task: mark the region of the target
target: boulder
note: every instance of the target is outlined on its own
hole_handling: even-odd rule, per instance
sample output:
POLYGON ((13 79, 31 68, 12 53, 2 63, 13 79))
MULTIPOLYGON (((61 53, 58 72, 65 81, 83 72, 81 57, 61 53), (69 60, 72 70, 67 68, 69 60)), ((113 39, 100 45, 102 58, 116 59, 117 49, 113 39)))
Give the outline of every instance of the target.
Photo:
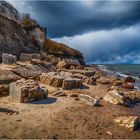
POLYGON ((25 53, 21 53, 20 56, 20 61, 26 62, 27 61, 31 62, 32 58, 32 54, 25 53))
POLYGON ((35 79, 43 73, 50 72, 48 71, 53 70, 53 67, 51 65, 44 63, 40 64, 42 63, 40 63, 35 65, 30 64, 18 67, 18 68, 13 69, 15 70, 11 70, 18 75, 19 75, 24 78, 26 79, 30 78, 35 79))
POLYGON ((11 71, 7 70, 0 70, 0 84, 9 84, 18 80, 22 78, 11 71))
POLYGON ((125 95, 128 100, 132 102, 130 103, 135 103, 140 102, 140 91, 128 91, 130 92, 126 92, 125 95))
POLYGON ((71 78, 69 77, 63 80, 62 89, 67 90, 76 89, 77 88, 81 88, 82 86, 82 80, 77 78, 71 78))
POLYGON ((103 84, 110 84, 111 82, 111 81, 110 77, 107 77, 103 76, 99 78, 95 81, 98 83, 103 84))
POLYGON ((110 91, 104 96, 103 100, 104 99, 106 101, 116 105, 121 105, 128 106, 128 107, 132 104, 130 102, 126 97, 125 95, 122 91, 116 90, 115 89, 110 91))
POLYGON ((91 97, 91 96, 83 94, 79 94, 78 97, 79 100, 83 101, 87 104, 93 106, 100 106, 100 102, 99 99, 91 97))
POLYGON ((76 66, 80 65, 79 61, 76 59, 64 59, 60 61, 59 61, 56 67, 60 69, 63 68, 70 68, 72 66, 76 66))
POLYGON ((32 59, 36 59, 40 60, 41 59, 41 55, 36 53, 33 53, 32 55, 32 59))
POLYGON ((96 79, 93 77, 86 77, 86 76, 82 79, 83 83, 90 85, 95 85, 96 83, 96 79))
POLYGON ((62 85, 62 83, 65 77, 58 75, 57 76, 57 72, 50 72, 48 73, 43 73, 40 77, 40 81, 43 83, 56 87, 61 87, 62 85))
POLYGON ((135 116, 122 116, 124 117, 119 117, 114 120, 114 122, 118 124, 118 125, 126 128, 132 131, 134 131, 137 127, 139 123, 139 118, 135 116))
POLYGON ((20 80, 16 82, 11 83, 10 86, 10 95, 15 102, 24 103, 28 103, 36 100, 40 100, 46 98, 48 93, 48 92, 45 88, 41 88, 38 83, 39 82, 37 82, 33 80, 27 80, 21 79, 23 80, 20 80))
POLYGON ((135 80, 134 78, 129 76, 130 77, 126 77, 124 80, 124 82, 132 83, 136 81, 135 80))
POLYGON ((5 53, 3 53, 2 56, 2 63, 12 65, 10 64, 15 64, 17 61, 17 57, 14 55, 9 54, 5 53))
POLYGON ((8 96, 9 94, 9 85, 5 85, 7 84, 3 85, 0 85, 0 97, 4 96, 8 96))
POLYGON ((123 82, 122 85, 123 88, 130 89, 134 89, 134 84, 126 82, 123 82))

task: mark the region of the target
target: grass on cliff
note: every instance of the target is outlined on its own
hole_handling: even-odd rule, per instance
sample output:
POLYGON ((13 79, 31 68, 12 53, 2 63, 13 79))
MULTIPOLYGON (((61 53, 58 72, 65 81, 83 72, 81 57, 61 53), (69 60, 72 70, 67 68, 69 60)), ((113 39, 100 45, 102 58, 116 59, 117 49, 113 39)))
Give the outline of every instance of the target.
POLYGON ((59 55, 67 55, 72 56, 76 57, 74 56, 78 57, 82 57, 82 54, 78 51, 72 48, 71 48, 68 46, 64 44, 58 43, 49 39, 48 39, 45 41, 44 48, 47 53, 59 55))

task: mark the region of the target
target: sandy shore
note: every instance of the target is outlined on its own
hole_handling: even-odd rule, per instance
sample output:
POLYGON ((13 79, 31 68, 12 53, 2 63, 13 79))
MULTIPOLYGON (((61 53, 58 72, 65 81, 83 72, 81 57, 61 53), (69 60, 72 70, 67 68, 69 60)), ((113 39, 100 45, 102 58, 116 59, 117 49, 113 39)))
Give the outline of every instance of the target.
POLYGON ((131 108, 123 107, 125 106, 114 105, 106 102, 102 100, 103 96, 107 93, 108 86, 102 85, 98 85, 96 86, 89 86, 90 89, 65 91, 66 94, 77 93, 82 93, 89 92, 91 96, 97 96, 101 98, 101 102, 102 106, 100 107, 93 107, 86 104, 72 97, 54 97, 50 95, 47 100, 40 101, 29 104, 24 104, 11 102, 10 97, 4 97, 0 99, 0 138, 112 138, 123 139, 123 138, 132 139, 130 138, 136 139, 140 138, 140 130, 135 131, 131 132, 131 131, 119 126, 114 123, 114 119, 119 116, 136 115, 140 118, 140 104, 137 104, 131 108))

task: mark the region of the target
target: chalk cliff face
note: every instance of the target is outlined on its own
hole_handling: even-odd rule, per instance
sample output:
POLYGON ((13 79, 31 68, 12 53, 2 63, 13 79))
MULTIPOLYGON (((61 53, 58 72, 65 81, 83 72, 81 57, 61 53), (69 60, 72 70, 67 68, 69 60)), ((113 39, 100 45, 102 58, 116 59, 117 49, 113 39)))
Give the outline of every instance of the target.
POLYGON ((54 55, 54 57, 57 57, 61 59, 67 59, 65 58, 72 59, 78 59, 78 61, 82 64, 84 64, 84 59, 82 54, 78 51, 69 47, 66 45, 55 42, 49 39, 47 39, 46 34, 46 28, 40 26, 38 22, 30 18, 30 16, 28 15, 21 16, 18 12, 12 5, 7 2, 3 0, 4 1, 0 1, 0 62, 1 60, 2 53, 7 53, 17 55, 19 59, 20 53, 40 53, 54 55))

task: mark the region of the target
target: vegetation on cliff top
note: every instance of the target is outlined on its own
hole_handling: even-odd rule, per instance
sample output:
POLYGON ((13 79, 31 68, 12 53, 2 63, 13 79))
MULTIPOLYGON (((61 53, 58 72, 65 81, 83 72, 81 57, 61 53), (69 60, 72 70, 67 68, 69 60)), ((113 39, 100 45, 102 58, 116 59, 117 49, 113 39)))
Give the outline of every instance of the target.
POLYGON ((58 43, 49 39, 48 39, 45 41, 44 48, 47 53, 59 55, 65 55, 63 54, 75 57, 83 57, 83 55, 78 51, 72 48, 71 48, 68 46, 64 44, 60 43, 58 43))

